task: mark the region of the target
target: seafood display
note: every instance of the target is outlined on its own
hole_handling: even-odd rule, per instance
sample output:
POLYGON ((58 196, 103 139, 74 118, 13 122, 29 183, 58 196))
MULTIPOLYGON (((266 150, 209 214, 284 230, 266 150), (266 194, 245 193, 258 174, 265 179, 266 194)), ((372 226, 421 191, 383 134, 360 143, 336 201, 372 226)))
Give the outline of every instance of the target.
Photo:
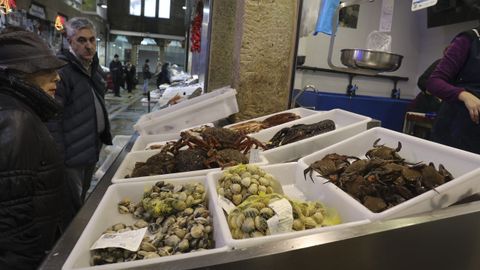
POLYGON ((308 174, 313 182, 312 173, 315 171, 332 183, 333 183, 353 197, 374 213, 378 213, 383 211, 441 185, 453 179, 452 174, 440 163, 437 170, 431 161, 428 165, 422 162, 414 163, 408 162, 398 154, 402 147, 400 141, 395 149, 387 146, 378 144, 381 139, 377 139, 373 144, 373 148, 367 151, 365 155, 366 159, 362 159, 352 156, 341 155, 336 153, 328 154, 320 160, 313 162, 304 172, 305 180, 308 174))
POLYGON ((223 172, 221 177, 218 182, 217 189, 218 194, 229 200, 237 207, 229 213, 227 218, 229 228, 234 239, 243 239, 269 235, 271 234, 268 220, 276 214, 270 204, 282 199, 286 199, 290 203, 292 210, 292 226, 290 229, 295 231, 309 229, 323 226, 334 225, 340 223, 340 219, 336 212, 331 210, 327 210, 320 202, 303 202, 291 200, 284 195, 280 184, 274 177, 257 166, 253 165, 238 165, 223 172))
POLYGON ((274 179, 272 175, 265 172, 257 166, 248 164, 250 165, 240 165, 230 168, 223 172, 222 176, 219 180, 217 190, 218 194, 225 197, 236 205, 240 204, 252 195, 257 195, 261 193, 267 194, 271 194, 275 192, 282 193, 280 184, 274 179))
POLYGON ((268 205, 280 199, 287 199, 292 207, 293 221, 291 230, 298 231, 320 227, 339 224, 341 220, 337 214, 327 210, 320 202, 299 202, 291 200, 284 196, 276 193, 271 194, 253 195, 249 197, 228 214, 228 223, 233 239, 244 239, 269 235, 271 234, 270 229, 267 221, 274 216, 276 212, 268 205))
POLYGON ((318 135, 330 131, 335 130, 335 122, 329 119, 327 119, 310 125, 304 124, 299 124, 284 128, 277 132, 269 141, 266 145, 268 150, 277 147, 291 143, 304 139, 318 135))
POLYGON ((132 225, 128 226, 122 223, 115 224, 106 229, 105 233, 113 233, 144 228, 148 228, 147 232, 140 245, 139 250, 131 251, 120 248, 112 248, 96 249, 91 252, 90 265, 97 265, 154 258, 214 248, 213 225, 209 210, 207 209, 205 187, 200 183, 189 183, 182 185, 175 185, 159 181, 143 194, 142 201, 135 203, 127 199, 118 202, 118 211, 122 214, 131 214, 137 221, 132 225))
POLYGON ((179 141, 173 142, 168 142, 161 148, 160 153, 152 156, 144 162, 137 162, 131 174, 126 176, 127 178, 182 172, 212 168, 224 167, 248 163, 248 159, 246 155, 252 147, 265 149, 264 144, 255 139, 234 131, 225 128, 207 127, 181 132, 179 141))
POLYGON ((229 127, 229 129, 239 132, 242 134, 246 134, 258 132, 258 131, 288 122, 298 119, 300 119, 300 116, 294 113, 290 113, 281 113, 271 116, 267 118, 262 121, 257 121, 253 120, 242 123, 229 127))

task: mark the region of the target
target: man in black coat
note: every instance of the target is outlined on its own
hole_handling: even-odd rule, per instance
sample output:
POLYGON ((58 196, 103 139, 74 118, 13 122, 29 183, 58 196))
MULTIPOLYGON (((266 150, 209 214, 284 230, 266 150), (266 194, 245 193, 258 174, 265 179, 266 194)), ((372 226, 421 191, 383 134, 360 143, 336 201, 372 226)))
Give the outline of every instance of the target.
POLYGON ((0 34, 0 269, 35 269, 66 227, 68 221, 65 217, 69 208, 64 176, 63 161, 57 150, 56 145, 44 122, 61 111, 61 107, 53 97, 59 77, 56 70, 67 63, 56 58, 42 40, 36 34, 18 29, 7 29, 0 34))
POLYGON ((99 153, 103 144, 112 144, 112 138, 108 116, 104 101, 105 85, 100 69, 96 52, 96 33, 93 24, 86 18, 75 17, 69 20, 65 25, 67 37, 70 47, 69 51, 63 51, 57 56, 69 63, 59 71, 61 79, 57 89, 56 98, 64 106, 64 113, 56 125, 51 125, 51 131, 63 151, 66 168, 66 179, 70 185, 71 190, 77 210, 82 206, 89 188, 94 171, 95 165, 99 158, 99 153))
POLYGON ((120 85, 122 85, 123 79, 123 68, 121 62, 119 61, 119 57, 116 53, 114 57, 109 66, 111 77, 112 75, 112 80, 114 87, 114 95, 118 97, 120 97, 120 85))

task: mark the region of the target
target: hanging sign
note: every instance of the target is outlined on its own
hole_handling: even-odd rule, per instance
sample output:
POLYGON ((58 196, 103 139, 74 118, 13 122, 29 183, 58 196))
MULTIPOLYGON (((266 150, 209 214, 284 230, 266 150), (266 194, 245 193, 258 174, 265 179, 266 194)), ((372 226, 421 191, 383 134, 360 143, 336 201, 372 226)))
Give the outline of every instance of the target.
POLYGON ((37 5, 33 3, 32 3, 28 12, 31 15, 45 20, 46 18, 45 10, 44 7, 37 5))
POLYGON ((0 0, 0 13, 4 14, 8 14, 8 13, 12 12, 12 8, 16 8, 16 5, 15 0, 0 0))
POLYGON ((394 10, 394 0, 383 0, 382 3, 382 9, 381 13, 379 31, 384 32, 390 32, 391 30, 392 23, 394 10))
POLYGON ((431 6, 433 6, 437 4, 438 0, 412 0, 412 6, 411 10, 414 11, 415 11, 430 7, 431 6))
POLYGON ((66 21, 66 17, 59 15, 57 15, 55 19, 55 23, 54 25, 56 29, 56 30, 61 31, 65 30, 64 29, 64 25, 66 21))

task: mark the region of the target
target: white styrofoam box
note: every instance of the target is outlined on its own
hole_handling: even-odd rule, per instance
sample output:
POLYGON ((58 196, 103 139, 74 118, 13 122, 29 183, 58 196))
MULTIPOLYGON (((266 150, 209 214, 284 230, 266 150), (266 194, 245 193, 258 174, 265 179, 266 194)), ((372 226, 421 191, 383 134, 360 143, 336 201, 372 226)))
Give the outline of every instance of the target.
POLYGON ((321 134, 292 143, 288 144, 265 151, 262 153, 266 158, 270 164, 293 161, 328 146, 343 140, 359 133, 367 129, 367 124, 372 118, 339 109, 334 109, 322 113, 316 114, 300 119, 270 128, 250 135, 262 142, 267 142, 279 131, 283 128, 292 126, 298 124, 311 124, 319 122, 323 120, 329 119, 335 122, 336 129, 332 131, 321 134))
MULTIPOLYGON (((375 140, 380 138, 379 144, 384 144, 395 149, 400 141, 402 145, 399 155, 407 161, 415 163, 420 162, 428 163, 433 162, 438 170, 439 164, 443 164, 448 171, 454 176, 454 179, 436 188, 379 213, 372 212, 352 197, 333 184, 329 183, 323 184, 326 180, 319 176, 314 178, 317 185, 321 185, 334 190, 341 192, 345 199, 361 208, 363 212, 367 214, 371 220, 379 220, 403 217, 446 207, 456 202, 460 199, 464 198, 476 193, 480 192, 480 184, 477 183, 480 176, 480 155, 475 154, 439 144, 401 133, 382 128, 374 128, 314 153, 299 160, 299 165, 304 169, 314 162, 321 159, 326 155, 330 153, 334 153, 357 156, 357 157, 364 158, 367 151, 372 148, 375 140)), ((313 175, 319 175, 315 173, 313 175)))
POLYGON ((132 147, 131 152, 142 151, 146 149, 147 145, 156 142, 175 141, 179 139, 180 138, 179 133, 169 133, 167 134, 148 135, 144 135, 138 136, 133 146, 132 147))
MULTIPOLYGON (((132 182, 143 181, 149 177, 147 176, 143 177, 125 178, 125 176, 131 174, 135 166, 136 162, 146 162, 147 159, 161 151, 159 148, 155 150, 147 150, 143 151, 131 152, 127 154, 117 170, 115 174, 112 178, 112 183, 117 183, 132 182)), ((197 170, 193 171, 173 173, 169 174, 166 174, 155 176, 159 179, 179 178, 181 177, 200 176, 205 175, 210 172, 222 170, 219 168, 213 168, 211 169, 197 170)), ((252 163, 258 165, 264 165, 268 164, 267 160, 260 154, 260 162, 252 163)))
POLYGON ((180 132, 204 126, 208 126, 212 127, 215 125, 212 123, 205 123, 199 125, 180 130, 179 132, 153 135, 144 135, 138 136, 131 150, 132 152, 136 151, 140 151, 149 150, 148 148, 150 144, 176 140, 180 139, 180 132))
POLYGON ((218 197, 217 188, 218 180, 222 177, 222 172, 212 172, 207 175, 207 183, 210 200, 214 201, 214 210, 219 218, 220 228, 222 234, 222 238, 226 240, 226 244, 230 247, 237 249, 260 245, 269 242, 282 240, 334 230, 352 227, 370 222, 366 217, 365 213, 357 209, 358 207, 343 199, 337 192, 331 192, 325 189, 320 185, 304 179, 303 172, 300 168, 297 163, 282 163, 284 164, 265 165, 260 167, 268 173, 272 174, 279 182, 282 186, 284 194, 291 199, 314 201, 319 201, 329 208, 334 208, 340 216, 342 223, 337 225, 329 226, 301 231, 297 231, 254 238, 244 239, 233 239, 228 226, 226 214, 216 201, 218 197))
MULTIPOLYGON (((126 198, 128 198, 134 202, 140 201, 143 195, 145 188, 148 188, 155 184, 159 179, 155 177, 149 177, 146 182, 118 184, 109 187, 91 218, 67 259, 62 269, 89 269, 93 270, 108 269, 131 269, 140 266, 147 266, 162 262, 180 260, 192 257, 200 257, 204 255, 225 252, 229 250, 219 230, 219 219, 216 215, 215 211, 212 211, 214 202, 207 197, 210 214, 213 220, 215 248, 213 249, 151 259, 136 261, 103 265, 94 267, 89 265, 90 257, 90 248, 97 239, 102 235, 106 228, 117 223, 133 224, 135 220, 132 215, 126 214, 120 214, 117 209, 118 202, 126 198)), ((204 176, 202 177, 195 177, 183 178, 167 181, 173 184, 182 184, 192 182, 196 182, 203 183, 206 187, 206 180, 204 176)))
POLYGON ((116 135, 112 140, 113 145, 118 147, 122 148, 127 144, 131 137, 130 135, 116 135))
MULTIPOLYGON (((229 128, 233 126, 251 121, 262 121, 268 118, 269 117, 282 113, 294 113, 301 117, 300 118, 300 119, 314 114, 323 113, 323 111, 317 111, 300 107, 291 109, 283 111, 282 111, 267 115, 252 119, 243 121, 228 125, 224 126, 224 128, 229 128)), ((289 123, 293 123, 298 120, 298 119, 293 121, 287 122, 289 123)))
POLYGON ((239 111, 236 96, 236 90, 228 87, 226 87, 199 96, 169 107, 145 115, 141 117, 134 127, 141 135, 150 134, 171 133, 193 126, 213 121, 224 118, 239 111))

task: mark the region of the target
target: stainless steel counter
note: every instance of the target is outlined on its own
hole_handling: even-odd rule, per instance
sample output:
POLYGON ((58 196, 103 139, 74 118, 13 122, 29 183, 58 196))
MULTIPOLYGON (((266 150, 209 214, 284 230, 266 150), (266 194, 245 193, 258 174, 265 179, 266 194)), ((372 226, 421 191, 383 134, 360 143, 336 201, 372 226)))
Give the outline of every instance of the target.
MULTIPOLYGON (((295 269, 452 269, 480 269, 480 202, 475 201, 416 216, 383 222, 377 222, 309 236, 267 244, 242 250, 233 250, 222 253, 177 261, 157 264, 154 269, 193 269, 197 268, 214 269, 295 269)), ((60 269, 70 253, 111 182, 111 178, 126 154, 131 148, 136 137, 134 135, 105 174, 87 201, 65 233, 59 240, 50 254, 41 265, 40 269, 60 269)), ((122 264, 111 265, 121 270, 122 264)), ((152 269, 152 266, 136 268, 137 269, 152 269)))

